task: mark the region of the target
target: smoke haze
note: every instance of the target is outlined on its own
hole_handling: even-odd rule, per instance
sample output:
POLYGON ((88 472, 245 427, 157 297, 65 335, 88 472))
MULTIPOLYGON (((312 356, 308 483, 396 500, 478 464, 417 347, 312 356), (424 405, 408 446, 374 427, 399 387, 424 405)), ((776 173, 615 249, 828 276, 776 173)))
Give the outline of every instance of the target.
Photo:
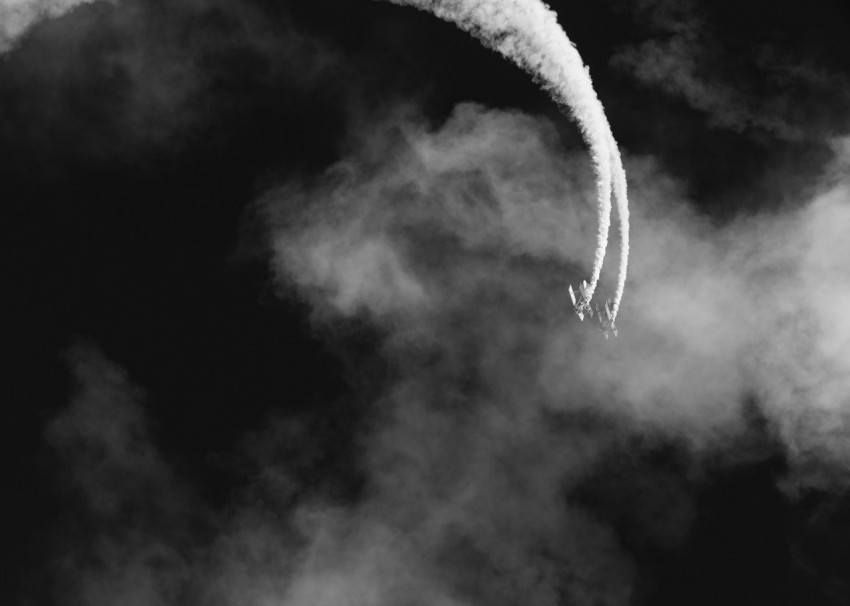
MULTIPOLYGON (((48 442, 68 465, 64 481, 79 491, 95 537, 81 556, 60 560, 81 604, 148 603, 366 604, 425 603, 629 604, 636 599, 635 575, 652 553, 675 552, 692 528, 696 493, 708 472, 782 454, 788 467, 775 479, 792 502, 804 491, 846 489, 846 389, 850 324, 833 318, 850 297, 844 237, 850 218, 847 175, 825 177, 811 200, 789 215, 751 217, 717 228, 695 214, 678 185, 649 158, 628 158, 635 209, 634 295, 619 340, 608 343, 562 310, 563 271, 580 271, 581 250, 592 237, 592 178, 586 160, 556 150, 551 124, 525 115, 462 104, 443 127, 433 131, 409 114, 370 128, 368 144, 310 188, 294 183, 265 197, 281 289, 295 289, 309 304, 319 325, 355 320, 379 330, 381 356, 389 366, 356 457, 365 485, 356 499, 341 502, 301 489, 284 461, 272 466, 267 448, 257 446, 263 471, 247 494, 270 493, 259 506, 248 496, 222 517, 205 511, 177 481, 151 444, 136 391, 119 370, 89 348, 74 348, 69 357, 81 387, 76 401, 46 430, 48 442), (640 460, 667 443, 681 450, 658 469, 640 460), (121 522, 134 509, 139 528, 121 522), (752 425, 753 405, 767 425, 752 425), (623 491, 631 496, 627 510, 617 503, 623 491), (635 461, 623 468, 622 452, 635 461)), ((299 432, 280 420, 262 439, 282 444, 299 432)), ((838 167, 845 149, 837 142, 838 167)))
MULTIPOLYGON (((647 39, 640 43, 621 47, 612 57, 613 65, 645 85, 658 87, 707 115, 709 127, 728 129, 762 138, 767 134, 778 139, 796 141, 834 135, 836 123, 846 128, 846 108, 850 95, 850 85, 845 72, 819 57, 808 47, 799 48, 782 42, 771 7, 762 3, 753 3, 748 15, 735 14, 738 8, 721 2, 713 6, 695 1, 642 0, 622 9, 633 13, 647 39), (740 22, 741 31, 722 31, 712 20, 712 13, 740 22), (761 21, 770 23, 763 31, 747 35, 746 26, 761 21), (819 96, 819 112, 801 111, 815 100, 819 96)), ((825 45, 835 44, 834 39, 823 28, 832 26, 821 20, 817 11, 797 11, 796 16, 806 24, 815 22, 825 45)), ((835 25, 846 23, 846 8, 834 7, 842 12, 830 16, 835 25)))
POLYGON ((79 5, 93 0, 3 0, 0 4, 0 42, 0 52, 4 52, 13 46, 16 40, 38 21, 60 16, 79 5))
MULTIPOLYGON (((379 97, 368 87, 435 53, 437 31, 461 66, 471 49, 415 12, 381 3, 361 3, 379 25, 352 44, 329 25, 322 38, 309 23, 343 22, 360 9, 273 21, 264 3, 193 0, 163 12, 153 4, 129 0, 123 4, 93 3, 26 30, 0 66, 15 82, 1 91, 16 119, 3 117, 4 147, 81 180, 88 161, 106 203, 79 197, 28 250, 43 246, 47 260, 29 273, 49 282, 51 265, 69 263, 67 280, 79 289, 105 282, 89 296, 44 297, 72 309, 62 331, 65 377, 38 419, 40 468, 52 514, 33 542, 15 598, 20 604, 266 606, 768 604, 847 604, 850 352, 850 149, 837 88, 819 119, 760 111, 759 93, 729 86, 735 71, 691 70, 718 17, 702 3, 639 2, 615 15, 674 32, 668 41, 620 40, 591 62, 601 99, 639 80, 638 91, 610 103, 615 134, 623 123, 632 227, 628 296, 618 318, 619 338, 607 340, 568 310, 566 287, 590 272, 588 250, 596 244, 597 183, 592 161, 556 112, 482 100, 444 99, 407 81, 379 97), (679 108, 657 122, 627 123, 647 95, 686 104, 691 127, 727 138, 730 159, 765 141, 771 169, 740 161, 745 177, 714 200, 687 171, 726 170, 698 145, 671 162, 679 108), (161 184, 148 190, 107 173, 138 169, 161 184), (237 209, 207 225, 219 189, 237 209), (85 208, 109 208, 101 241, 85 208), (228 235, 218 249, 198 234, 212 226, 228 235), (72 53, 98 32, 116 43, 72 53), (122 74, 114 86, 100 79, 104 60, 122 74), (237 297, 224 266, 246 279, 237 297), (187 182, 157 172, 172 160, 187 182), (394 39, 371 51, 363 38, 394 39), (298 101, 316 97, 315 117, 298 101), (113 204, 131 214, 116 225, 113 204), (157 306, 182 310, 160 320, 157 306)), ((819 80, 806 74, 786 80, 796 112, 816 114, 819 80)), ((39 348, 32 321, 20 343, 39 348)), ((604 272, 600 288, 615 290, 614 272, 604 272)), ((26 194, 40 187, 26 170, 26 194)), ((836 62, 816 67, 847 76, 836 62)), ((779 61, 759 64, 774 75, 779 61)))

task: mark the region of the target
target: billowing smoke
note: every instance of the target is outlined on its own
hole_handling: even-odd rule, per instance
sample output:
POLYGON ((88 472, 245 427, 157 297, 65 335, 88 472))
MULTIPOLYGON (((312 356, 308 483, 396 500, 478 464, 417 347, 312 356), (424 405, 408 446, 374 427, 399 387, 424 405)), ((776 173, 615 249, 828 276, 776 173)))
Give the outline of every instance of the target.
POLYGON ((38 21, 59 16, 71 10, 77 6, 94 0, 1 0, 0 5, 0 53, 5 52, 15 44, 16 40, 38 21))
MULTIPOLYGON (((763 456, 750 440, 752 405, 766 419, 767 435, 778 441, 790 468, 781 483, 789 498, 809 490, 837 490, 847 486, 847 384, 850 368, 850 326, 840 318, 850 294, 845 233, 850 218, 847 174, 812 179, 813 198, 788 215, 751 217, 717 228, 694 212, 680 185, 648 158, 632 158, 629 166, 637 208, 632 310, 614 347, 583 326, 566 322, 558 303, 565 291, 556 276, 578 267, 582 246, 592 235, 579 210, 590 198, 589 178, 576 158, 562 156, 545 141, 549 125, 521 115, 462 105, 442 128, 433 131, 414 119, 376 126, 367 149, 330 172, 325 182, 305 189, 292 184, 266 202, 279 223, 275 245, 282 284, 298 289, 316 311, 317 323, 359 318, 385 333, 385 350, 402 376, 385 397, 390 423, 369 451, 379 463, 374 497, 418 532, 455 522, 447 536, 418 538, 416 545, 449 542, 471 533, 492 573, 485 588, 503 574, 519 580, 530 572, 514 568, 514 560, 533 567, 536 592, 551 582, 551 596, 578 591, 567 603, 629 603, 628 554, 598 535, 580 549, 584 563, 603 577, 595 577, 548 542, 538 520, 550 528, 564 528, 564 542, 580 545, 586 536, 571 534, 578 514, 558 497, 578 490, 611 445, 636 434, 681 441, 700 460, 720 459, 731 465, 763 456), (530 475, 517 484, 503 476, 505 462, 523 460, 530 475), (596 421, 579 430, 556 431, 558 421, 586 416, 596 421), (567 589, 547 577, 549 567, 571 570, 567 589), (504 528, 511 545, 494 544, 484 528, 504 528), (531 553, 546 553, 553 559, 536 562, 531 553)), ((650 544, 674 548, 690 520, 688 500, 672 499, 669 526, 643 528, 650 544)), ((557 603, 556 599, 534 592, 525 603, 557 603)), ((650 503, 634 502, 641 525, 653 514, 639 512, 650 503)), ((838 141, 836 165, 846 155, 838 141)))
POLYGON ((633 312, 623 322, 627 329, 617 342, 606 342, 563 310, 564 272, 580 272, 580 258, 595 231, 584 210, 593 204, 593 178, 581 156, 567 155, 556 146, 553 125, 539 118, 465 104, 436 129, 408 109, 355 133, 350 155, 317 180, 288 182, 259 201, 270 231, 279 288, 308 302, 320 331, 351 324, 374 333, 385 370, 370 388, 374 400, 344 405, 361 409, 367 423, 346 426, 345 413, 323 421, 355 436, 351 469, 340 474, 326 464, 333 456, 298 417, 274 417, 231 455, 250 478, 223 509, 209 506, 172 468, 156 447, 144 413, 144 394, 92 346, 77 346, 68 356, 79 386, 71 407, 49 425, 46 439, 63 463, 62 485, 76 505, 64 523, 54 568, 65 603, 104 606, 111 604, 442 604, 621 605, 645 602, 641 588, 685 544, 697 521, 697 491, 712 473, 780 455, 788 462, 776 481, 789 503, 812 490, 839 492, 847 488, 847 384, 850 373, 850 326, 839 313, 850 300, 845 232, 850 225, 850 180, 846 175, 847 145, 836 140, 834 168, 812 179, 812 198, 787 215, 749 217, 718 228, 694 212, 680 184, 649 158, 628 159, 636 211, 633 312), (341 492, 344 477, 356 477, 360 488, 341 492))
MULTIPOLYGON (((577 270, 582 244, 590 235, 580 212, 589 194, 579 163, 548 148, 542 135, 547 126, 520 115, 487 111, 477 106, 460 106, 442 129, 432 132, 417 121, 400 121, 377 131, 400 129, 404 137, 377 149, 395 159, 380 169, 360 170, 375 158, 348 160, 314 191, 284 190, 274 213, 287 219, 275 242, 280 276, 307 294, 322 317, 363 315, 394 333, 400 343, 450 347, 449 340, 431 339, 445 315, 461 314, 466 320, 457 324, 492 340, 486 348, 494 362, 519 346, 524 331, 514 327, 501 343, 497 326, 515 305, 518 321, 526 327, 529 386, 541 381, 553 408, 589 405, 669 431, 674 428, 699 444, 737 417, 745 394, 756 394, 796 452, 831 451, 838 462, 844 456, 832 439, 811 424, 841 427, 843 381, 850 362, 846 345, 850 332, 839 311, 850 296, 842 232, 847 224, 847 180, 845 175, 813 182, 814 198, 792 214, 743 219, 717 229, 691 210, 684 192, 647 157, 631 161, 635 196, 646 210, 636 215, 635 318, 624 322, 635 334, 611 348, 595 342, 596 335, 565 324, 554 303, 564 291, 552 281, 553 269, 577 270), (563 243, 556 238, 562 225, 568 231, 563 243), (293 223, 291 209, 305 209, 293 223), (559 208, 559 195, 574 203, 559 208), (504 308, 497 312, 486 304, 488 300, 504 308)), ((840 141, 836 142, 837 164, 846 152, 840 141)), ((496 375, 509 375, 507 359, 496 375)))
MULTIPOLYGON (((550 13, 535 3, 517 32, 506 25, 491 42, 547 82, 563 83, 605 136, 584 132, 595 156, 590 167, 583 153, 564 152, 554 124, 539 116, 460 102, 445 120, 424 119, 414 103, 354 121, 338 159, 322 172, 283 177, 252 206, 265 240, 244 246, 262 250, 280 296, 302 303, 317 337, 331 342, 355 380, 337 403, 271 411, 238 443, 207 454, 205 472, 227 483, 226 495, 212 494, 179 448, 162 446, 156 420, 170 404, 134 385, 135 361, 124 352, 81 342, 69 348, 66 362, 75 386, 71 402, 45 425, 45 457, 53 466, 60 515, 46 531, 46 560, 26 588, 23 603, 78 605, 330 606, 461 605, 597 606, 668 603, 736 604, 716 589, 736 573, 692 554, 710 552, 699 541, 727 539, 732 547, 719 554, 752 576, 759 598, 779 596, 792 581, 758 573, 760 563, 735 554, 758 553, 736 535, 773 514, 804 511, 814 494, 835 497, 812 518, 803 541, 776 531, 777 556, 798 559, 774 568, 793 580, 811 568, 820 586, 806 596, 829 593, 846 602, 846 559, 823 549, 850 486, 848 440, 850 377, 850 243, 850 143, 832 137, 832 160, 822 171, 795 175, 807 192, 781 212, 751 213, 721 223, 708 218, 689 198, 688 185, 651 154, 624 157, 635 207, 629 305, 620 339, 607 342, 564 309, 567 280, 582 276, 584 251, 598 242, 599 185, 614 192, 622 222, 621 295, 629 243, 625 172, 581 63, 550 13), (717 492, 736 498, 754 487, 770 495, 730 530, 717 492), (705 575, 673 582, 685 559, 705 575), (552 55, 533 34, 539 22, 557 51, 552 55), (558 52, 566 56, 584 85, 563 72, 558 52), (715 489, 730 477, 743 477, 740 491, 715 489)), ((200 398, 184 405, 192 414, 185 436, 210 407, 200 398)), ((264 22, 258 17, 230 30, 240 42, 264 22)), ((733 589, 737 603, 761 603, 733 589)))
POLYGON ((598 228, 594 262, 586 298, 589 303, 597 287, 606 251, 610 221, 612 182, 612 169, 615 173, 616 185, 613 190, 617 200, 620 221, 621 245, 620 276, 613 306, 613 316, 617 314, 624 290, 628 260, 628 206, 626 182, 619 151, 601 104, 594 90, 588 70, 575 47, 558 24, 556 15, 538 0, 492 2, 477 0, 390 0, 396 3, 414 6, 455 24, 527 71, 545 88, 557 103, 566 107, 576 120, 591 152, 597 179, 598 228))

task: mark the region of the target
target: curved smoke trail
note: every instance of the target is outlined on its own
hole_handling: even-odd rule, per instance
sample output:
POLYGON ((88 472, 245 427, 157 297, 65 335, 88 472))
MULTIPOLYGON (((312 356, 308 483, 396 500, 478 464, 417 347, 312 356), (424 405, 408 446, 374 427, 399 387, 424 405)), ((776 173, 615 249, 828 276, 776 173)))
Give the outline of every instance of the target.
POLYGON ((609 142, 611 150, 611 160, 614 172, 613 188, 618 214, 620 237, 620 261, 618 279, 615 297, 612 306, 612 322, 616 319, 624 291, 627 274, 630 244, 629 237, 629 213, 627 189, 627 180, 625 171, 616 141, 611 134, 609 142))
MULTIPOLYGON (((589 148, 596 175, 598 214, 597 244, 590 283, 587 289, 587 301, 591 299, 597 286, 604 259, 610 225, 612 182, 611 172, 612 160, 620 175, 622 163, 601 103, 596 95, 589 73, 578 52, 559 25, 555 13, 538 0, 388 0, 396 4, 413 6, 454 24, 476 37, 485 45, 497 51, 531 74, 559 105, 568 108, 589 148)), ((628 220, 624 175, 614 183, 618 194, 620 220, 628 220)), ((624 263, 621 263, 621 283, 614 308, 619 304, 625 277, 624 263)), ((621 223, 621 235, 625 234, 624 260, 627 256, 628 226, 621 223)))

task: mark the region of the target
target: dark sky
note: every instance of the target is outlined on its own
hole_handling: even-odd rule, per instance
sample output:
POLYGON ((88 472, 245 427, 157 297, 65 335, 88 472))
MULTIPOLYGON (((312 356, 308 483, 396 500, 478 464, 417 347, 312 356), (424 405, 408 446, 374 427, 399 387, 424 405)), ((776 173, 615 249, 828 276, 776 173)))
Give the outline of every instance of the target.
MULTIPOLYGON (((0 186, 2 190, 4 462, 0 603, 31 605, 268 605, 850 605, 850 240, 850 7, 841 1, 555 0, 549 4, 587 64, 624 159, 632 208, 630 276, 618 322, 621 337, 607 341, 570 312, 566 287, 589 272, 596 228, 589 157, 576 125, 528 75, 464 32, 423 12, 377 0, 103 0, 79 5, 10 35, 0 59, 0 186)), ((618 250, 613 228, 600 291, 612 294, 618 250)))

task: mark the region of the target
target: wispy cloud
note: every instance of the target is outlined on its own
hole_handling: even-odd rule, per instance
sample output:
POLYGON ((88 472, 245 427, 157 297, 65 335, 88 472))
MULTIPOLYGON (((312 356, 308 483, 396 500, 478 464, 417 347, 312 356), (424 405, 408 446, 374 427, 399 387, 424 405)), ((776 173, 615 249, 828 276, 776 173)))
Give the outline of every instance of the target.
POLYGON ((7 51, 16 43, 17 39, 27 32, 33 25, 39 21, 60 16, 78 6, 95 0, 1 0, 0 5, 0 53, 7 51))
POLYGON ((769 135, 783 140, 798 141, 838 134, 831 130, 837 117, 844 121, 842 108, 850 97, 850 84, 845 75, 818 63, 800 52, 768 41, 738 37, 713 25, 707 6, 691 1, 647 0, 630 4, 629 11, 647 32, 645 41, 618 49, 612 59, 613 65, 645 85, 656 87, 705 114, 710 125, 756 136, 769 135), (810 107, 817 107, 818 111, 805 111, 810 107))
POLYGON ((192 543, 194 529, 203 517, 189 491, 172 472, 154 445, 143 404, 144 392, 132 384, 123 370, 109 361, 92 345, 80 342, 67 352, 68 361, 76 383, 76 393, 70 405, 50 422, 45 431, 45 438, 58 462, 59 481, 69 505, 53 565, 57 592, 72 603, 105 605, 117 603, 136 604, 174 603, 190 574, 183 549, 192 543))
MULTIPOLYGON (((64 511, 47 574, 56 601, 94 606, 163 604, 336 605, 444 604, 640 604, 638 579, 685 544, 697 516, 697 495, 709 471, 775 456, 782 459, 777 491, 790 501, 811 490, 840 492, 848 487, 848 382, 850 378, 850 242, 850 152, 846 139, 834 139, 834 161, 823 173, 798 175, 810 191, 790 212, 744 216, 719 226, 693 209, 684 183, 668 175, 652 157, 628 157, 633 233, 629 304, 620 318, 620 339, 608 342, 564 308, 568 282, 587 273, 587 254, 595 239, 593 170, 586 156, 562 152, 553 124, 529 115, 463 103, 438 127, 409 107, 354 127, 345 157, 323 175, 285 182, 257 203, 268 230, 272 266, 280 292, 303 299, 322 331, 357 325, 373 337, 381 364, 361 402, 341 402, 314 429, 304 417, 274 417, 231 455, 248 469, 229 502, 217 507, 197 492, 162 448, 146 413, 147 396, 120 366, 90 344, 78 344, 67 353, 76 395, 46 427, 45 438, 56 464, 64 511)), ((694 36, 686 18, 670 25, 678 37, 694 36)), ((729 119, 727 98, 710 110, 729 119)), ((132 73, 136 54, 122 55, 132 73)))
POLYGON ((846 233, 850 212, 845 146, 836 141, 836 163, 822 175, 812 175, 812 197, 790 214, 744 217, 720 228, 691 210, 680 183, 666 175, 650 157, 627 159, 636 211, 632 297, 618 340, 608 343, 562 308, 566 272, 580 272, 586 244, 593 239, 593 178, 586 158, 559 152, 550 123, 519 113, 462 105, 442 127, 429 127, 408 110, 364 129, 363 143, 322 179, 285 185, 260 201, 268 218, 280 288, 304 298, 314 310, 317 325, 359 322, 379 334, 379 354, 386 368, 356 429, 340 408, 324 421, 327 445, 298 418, 279 417, 243 445, 251 477, 224 508, 214 508, 192 490, 159 449, 145 413, 146 395, 92 345, 76 345, 67 356, 78 387, 70 405, 49 424, 45 436, 59 463, 69 519, 56 545, 52 574, 57 590, 86 605, 131 604, 447 604, 633 604, 637 578, 686 541, 695 518, 696 494, 707 470, 780 455, 789 467, 777 480, 790 501, 809 489, 836 490, 847 487, 847 382, 850 375, 850 324, 840 318, 850 296, 846 233), (345 464, 334 462, 333 435, 351 440, 345 464), (651 458, 664 448, 673 449, 659 464, 651 458))
MULTIPOLYGON (((479 544, 486 571, 519 579, 528 573, 544 586, 548 564, 574 570, 570 588, 610 603, 623 603, 629 591, 629 558, 581 511, 566 510, 561 499, 595 468, 607 447, 630 434, 682 441, 698 460, 746 460, 766 454, 752 451, 750 406, 754 403, 791 466, 782 483, 790 498, 806 488, 828 490, 846 486, 850 326, 840 318, 850 292, 847 244, 842 237, 850 219, 850 184, 845 176, 809 175, 814 193, 792 214, 745 217, 719 228, 692 210, 680 184, 664 174, 650 157, 627 161, 636 212, 631 311, 622 320, 621 338, 610 343, 564 315, 558 305, 570 271, 579 272, 582 247, 592 235, 589 225, 590 176, 583 161, 560 155, 546 137, 547 125, 525 116, 462 105, 444 127, 432 130, 415 120, 402 119, 369 131, 380 141, 384 131, 386 165, 376 167, 354 156, 346 161, 344 180, 332 175, 313 187, 288 186, 266 203, 279 226, 274 233, 275 261, 283 286, 300 292, 318 312, 317 323, 358 317, 386 332, 386 354, 402 378, 387 387, 388 424, 367 448, 376 482, 374 506, 404 524, 404 533, 427 532, 417 543, 444 546, 455 539, 436 531, 444 527, 479 544), (504 552, 486 542, 503 540, 514 527, 522 538, 504 552), (553 547, 543 529, 565 529, 564 541, 553 547), (562 550, 580 543, 585 569, 562 550), (357 254, 380 243, 381 255, 357 254), (495 527, 508 534, 491 537, 483 528, 495 527), (536 564, 530 553, 550 554, 536 564), (510 568, 513 557, 529 567, 510 568), (575 418, 595 420, 583 426, 575 418)), ((677 528, 645 528, 654 543, 680 534, 690 518, 688 498, 673 506, 677 528)), ((639 492, 636 510, 652 506, 652 491, 639 492)), ((551 580, 550 591, 567 591, 551 580)))
POLYGON ((298 104, 303 91, 312 91, 332 81, 342 88, 349 77, 331 46, 295 29, 284 7, 277 12, 254 3, 242 3, 229 0, 183 0, 165 5, 139 0, 117 2, 93 2, 51 20, 38 20, 8 53, 2 65, 4 104, 3 139, 5 144, 33 151, 38 162, 64 155, 100 160, 136 155, 172 157, 222 122, 256 110, 274 92, 287 91, 286 103, 298 104))

